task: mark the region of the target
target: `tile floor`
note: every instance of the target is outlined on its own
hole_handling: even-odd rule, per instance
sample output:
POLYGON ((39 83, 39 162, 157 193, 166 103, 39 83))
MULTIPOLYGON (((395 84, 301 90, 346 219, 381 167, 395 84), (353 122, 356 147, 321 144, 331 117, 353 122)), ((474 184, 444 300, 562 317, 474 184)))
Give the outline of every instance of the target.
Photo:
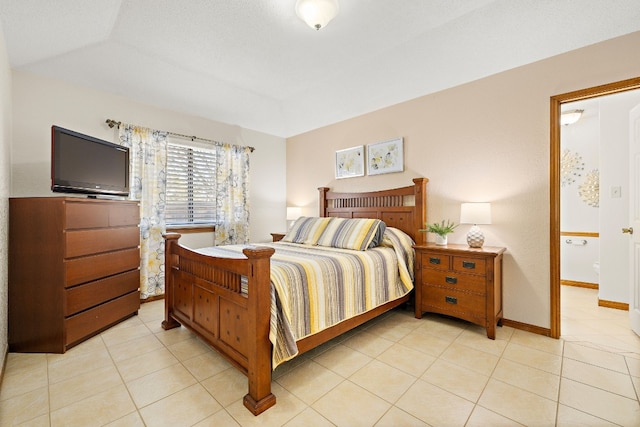
POLYGON ((417 321, 410 312, 396 310, 276 369, 272 389, 279 403, 256 418, 241 405, 246 389, 246 379, 185 329, 161 330, 162 301, 143 304, 139 314, 63 354, 9 354, 0 396, 0 425, 47 426, 333 426, 640 426, 640 339, 630 331, 626 311, 597 307, 597 291, 563 286, 562 340, 556 340, 506 327, 499 328, 496 341, 487 339, 483 328, 431 314, 417 321))

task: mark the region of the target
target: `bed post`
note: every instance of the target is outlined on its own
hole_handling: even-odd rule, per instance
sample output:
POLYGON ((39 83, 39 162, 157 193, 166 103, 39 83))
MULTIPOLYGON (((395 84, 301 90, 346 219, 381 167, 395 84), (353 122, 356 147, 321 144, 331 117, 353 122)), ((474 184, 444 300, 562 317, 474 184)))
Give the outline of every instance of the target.
POLYGON ((270 258, 276 250, 266 247, 250 247, 243 250, 244 255, 248 258, 249 263, 248 280, 248 300, 247 304, 248 322, 248 351, 247 372, 249 387, 248 394, 244 396, 243 403, 254 415, 258 415, 272 406, 276 404, 276 398, 271 392, 271 364, 272 356, 271 343, 269 339, 270 325, 271 295, 270 258))
POLYGON ((415 232, 414 232, 416 244, 426 244, 427 233, 420 232, 419 229, 424 229, 427 221, 426 190, 427 178, 413 178, 414 186, 414 191, 416 211, 416 216, 414 219, 415 222, 414 226, 415 232))
POLYGON ((172 284, 173 276, 171 269, 171 265, 175 264, 171 262, 171 257, 173 257, 173 249, 175 244, 176 246, 181 235, 177 233, 168 233, 163 236, 165 240, 165 285, 164 289, 165 293, 164 297, 165 317, 161 325, 163 329, 168 330, 180 326, 180 323, 171 317, 171 313, 173 306, 173 288, 172 284))
POLYGON ((318 189, 320 194, 319 195, 319 216, 322 217, 326 217, 327 215, 327 198, 326 200, 327 192, 331 189, 327 187, 319 187, 318 189))

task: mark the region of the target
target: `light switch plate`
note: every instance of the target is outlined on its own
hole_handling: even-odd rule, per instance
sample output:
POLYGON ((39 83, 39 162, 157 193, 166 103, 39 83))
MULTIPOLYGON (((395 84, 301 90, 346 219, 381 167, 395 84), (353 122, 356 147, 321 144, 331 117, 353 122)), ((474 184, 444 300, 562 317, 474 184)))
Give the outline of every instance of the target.
POLYGON ((610 194, 611 198, 621 198, 621 187, 619 186, 612 186, 610 189, 610 194))

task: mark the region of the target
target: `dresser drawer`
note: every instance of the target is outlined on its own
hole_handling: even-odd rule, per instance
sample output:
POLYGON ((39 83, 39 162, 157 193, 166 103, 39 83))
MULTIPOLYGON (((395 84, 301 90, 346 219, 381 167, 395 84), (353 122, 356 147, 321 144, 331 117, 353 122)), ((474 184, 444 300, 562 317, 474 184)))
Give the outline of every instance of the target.
POLYGON ((86 202, 78 203, 70 202, 66 202, 66 229, 80 229, 95 228, 116 227, 130 225, 138 225, 140 221, 139 216, 139 207, 137 203, 120 203, 114 204, 95 202, 96 203, 86 202))
POLYGON ((486 309, 485 305, 486 301, 485 297, 456 290, 429 286, 424 286, 422 293, 422 302, 421 306, 423 311, 434 311, 473 321, 486 318, 486 309))
POLYGON ((71 259, 64 261, 65 275, 65 287, 69 287, 127 271, 140 268, 140 258, 139 249, 135 248, 103 254, 71 259))
POLYGON ((94 228, 108 227, 109 221, 109 217, 108 206, 100 203, 89 203, 85 202, 81 203, 67 202, 65 206, 65 229, 71 229, 94 228))
POLYGON ((139 289, 140 281, 140 271, 136 269, 131 271, 81 285, 66 290, 66 307, 64 313, 65 316, 69 316, 115 298, 139 289))
POLYGON ((425 269, 429 268, 433 269, 442 270, 449 270, 450 266, 450 256, 439 254, 435 254, 427 253, 422 255, 422 268, 425 269))
POLYGON ((139 228, 135 226, 117 228, 105 229, 78 230, 68 231, 65 234, 65 257, 70 258, 129 248, 139 247, 140 239, 139 228))
POLYGON ((486 274, 486 259, 482 258, 477 258, 458 256, 453 256, 453 270, 458 271, 456 272, 484 275, 486 274))
POLYGON ((140 208, 138 203, 129 203, 127 204, 123 204, 111 205, 109 208, 109 227, 117 227, 133 225, 140 225, 140 208))
POLYGON ((65 343, 67 346, 87 337, 121 320, 138 311, 140 305, 139 292, 133 292, 68 318, 64 321, 66 330, 65 343))
POLYGON ((482 295, 486 294, 486 280, 484 276, 480 276, 468 274, 457 273, 453 271, 443 271, 431 269, 422 269, 422 281, 424 284, 433 285, 472 292, 482 295))

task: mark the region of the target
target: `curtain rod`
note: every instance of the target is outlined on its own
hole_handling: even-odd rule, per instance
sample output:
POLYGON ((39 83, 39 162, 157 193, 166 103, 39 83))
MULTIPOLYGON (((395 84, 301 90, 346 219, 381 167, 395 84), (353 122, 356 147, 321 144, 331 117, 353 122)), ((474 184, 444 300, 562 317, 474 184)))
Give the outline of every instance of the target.
MULTIPOLYGON (((192 141, 196 140, 214 143, 214 144, 219 145, 224 145, 221 142, 209 139, 199 137, 176 133, 168 131, 161 131, 171 135, 177 137, 188 139, 192 141)), ((111 119, 106 119, 106 124, 111 128, 116 127, 120 128, 122 122, 111 119)), ((252 153, 256 149, 249 145, 248 147, 252 153)))

